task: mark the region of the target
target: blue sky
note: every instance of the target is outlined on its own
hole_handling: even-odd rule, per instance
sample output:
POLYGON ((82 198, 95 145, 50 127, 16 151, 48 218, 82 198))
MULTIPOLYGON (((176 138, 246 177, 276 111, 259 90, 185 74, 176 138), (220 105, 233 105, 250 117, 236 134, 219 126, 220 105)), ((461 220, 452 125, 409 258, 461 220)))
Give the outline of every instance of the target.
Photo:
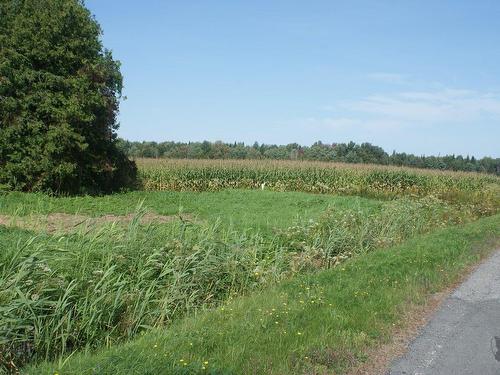
POLYGON ((130 140, 182 141, 209 140, 310 144, 317 140, 325 142, 371 142, 387 149, 422 154, 441 154, 454 153, 500 157, 500 0, 360 0, 330 1, 256 0, 249 1, 183 0, 87 0, 86 4, 102 26, 104 43, 122 63, 127 100, 122 103, 119 135, 130 140))

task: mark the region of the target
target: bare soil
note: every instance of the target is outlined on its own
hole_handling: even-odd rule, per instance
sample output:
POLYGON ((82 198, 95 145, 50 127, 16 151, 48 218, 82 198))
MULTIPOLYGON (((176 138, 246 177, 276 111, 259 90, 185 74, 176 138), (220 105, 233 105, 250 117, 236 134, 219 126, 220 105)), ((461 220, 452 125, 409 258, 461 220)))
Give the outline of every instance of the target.
MULTIPOLYGON (((136 214, 118 215, 113 215, 109 214, 104 216, 94 217, 78 214, 56 213, 45 215, 15 216, 4 215, 0 215, 0 225, 39 231, 45 231, 49 233, 63 232, 64 233, 72 232, 83 228, 88 229, 94 228, 106 223, 115 223, 123 225, 129 224, 134 218, 136 214)), ((142 224, 159 223, 159 224, 171 222, 177 220, 191 220, 190 215, 161 215, 149 212, 138 217, 139 223, 142 224)))

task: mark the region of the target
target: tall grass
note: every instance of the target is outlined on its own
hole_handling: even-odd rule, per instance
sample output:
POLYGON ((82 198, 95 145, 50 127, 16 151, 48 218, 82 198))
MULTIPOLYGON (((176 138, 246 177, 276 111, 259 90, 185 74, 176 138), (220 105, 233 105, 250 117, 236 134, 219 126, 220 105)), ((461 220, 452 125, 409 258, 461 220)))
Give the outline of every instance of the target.
POLYGON ((331 210, 316 222, 300 223, 271 237, 263 237, 257 233, 244 233, 214 224, 182 222, 169 226, 139 224, 140 210, 127 228, 111 224, 91 232, 63 236, 35 235, 29 232, 1 227, 0 260, 0 364, 4 371, 14 372, 25 363, 53 358, 83 348, 90 349, 111 345, 153 327, 162 327, 175 318, 203 307, 215 305, 232 297, 277 281, 304 270, 334 266, 347 257, 399 242, 432 229, 473 219, 478 213, 460 209, 436 199, 427 198, 418 200, 403 199, 386 202, 381 209, 369 213, 359 210, 331 210))
POLYGON ((345 263, 336 269, 299 275, 276 286, 226 303, 221 307, 177 320, 166 329, 159 329, 130 342, 92 353, 76 354, 64 359, 26 368, 26 374, 145 374, 341 374, 350 373, 368 359, 362 368, 369 373, 374 373, 383 366, 378 348, 391 342, 394 335, 412 325, 431 295, 455 284, 470 267, 500 244, 500 216, 496 215, 473 223, 439 230, 429 235, 419 236, 400 245, 369 253, 345 263))

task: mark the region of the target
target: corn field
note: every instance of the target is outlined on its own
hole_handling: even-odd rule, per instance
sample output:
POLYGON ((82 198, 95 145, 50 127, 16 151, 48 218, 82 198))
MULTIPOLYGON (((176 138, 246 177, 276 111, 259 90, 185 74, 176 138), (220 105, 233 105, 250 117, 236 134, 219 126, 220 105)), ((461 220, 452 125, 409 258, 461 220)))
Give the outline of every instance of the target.
POLYGON ((411 196, 420 197, 432 195, 448 200, 487 201, 496 202, 500 188, 500 178, 485 174, 457 172, 432 171, 406 168, 319 162, 251 160, 185 160, 156 159, 137 159, 141 184, 145 190, 154 191, 172 190, 177 191, 215 191, 234 188, 241 189, 267 189, 275 191, 300 191, 304 192, 370 196, 381 198, 389 198, 403 196, 411 196))

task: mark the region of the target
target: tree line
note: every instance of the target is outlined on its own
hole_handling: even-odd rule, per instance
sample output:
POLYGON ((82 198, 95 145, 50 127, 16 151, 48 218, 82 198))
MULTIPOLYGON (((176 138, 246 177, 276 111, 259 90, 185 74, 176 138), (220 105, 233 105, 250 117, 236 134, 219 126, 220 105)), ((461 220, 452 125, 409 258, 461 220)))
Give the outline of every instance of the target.
POLYGON ((324 143, 319 141, 310 146, 305 146, 294 143, 285 145, 265 144, 255 142, 252 146, 241 142, 230 143, 205 141, 201 142, 141 142, 118 139, 117 145, 126 155, 132 158, 144 157, 149 158, 206 159, 261 159, 294 160, 329 161, 351 163, 365 163, 445 170, 482 172, 500 175, 500 158, 484 157, 480 159, 470 156, 455 155, 435 156, 418 156, 413 154, 393 152, 389 154, 380 147, 369 143, 357 144, 353 142, 345 143, 324 143))

